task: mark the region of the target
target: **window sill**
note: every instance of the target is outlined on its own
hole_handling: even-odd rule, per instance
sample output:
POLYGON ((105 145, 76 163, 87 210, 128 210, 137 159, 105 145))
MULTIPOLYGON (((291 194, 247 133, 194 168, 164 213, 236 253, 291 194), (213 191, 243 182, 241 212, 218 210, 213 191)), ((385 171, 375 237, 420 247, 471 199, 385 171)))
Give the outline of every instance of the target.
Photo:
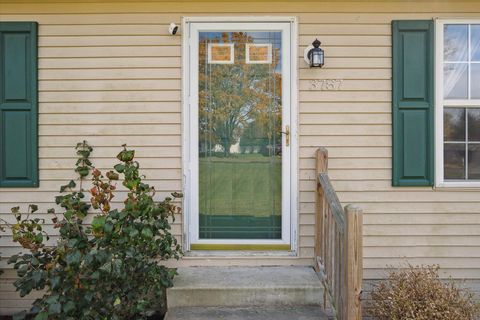
POLYGON ((479 188, 480 190, 480 180, 479 182, 475 181, 476 182, 446 182, 438 183, 435 187, 435 189, 440 189, 438 190, 447 189, 458 189, 459 191, 472 190, 478 191, 479 188))

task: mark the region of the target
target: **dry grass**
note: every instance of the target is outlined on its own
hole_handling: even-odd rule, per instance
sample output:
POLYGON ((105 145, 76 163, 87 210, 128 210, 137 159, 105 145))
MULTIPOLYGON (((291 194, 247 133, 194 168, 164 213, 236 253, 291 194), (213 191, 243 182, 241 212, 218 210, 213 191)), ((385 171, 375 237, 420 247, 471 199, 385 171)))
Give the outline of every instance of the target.
POLYGON ((372 292, 372 301, 370 307, 370 312, 374 319, 383 320, 472 320, 479 316, 480 306, 475 302, 473 293, 465 289, 460 288, 457 283, 451 280, 446 282, 441 280, 438 273, 439 266, 430 266, 414 267, 409 265, 407 269, 400 270, 392 269, 387 279, 380 282, 375 286, 372 292))

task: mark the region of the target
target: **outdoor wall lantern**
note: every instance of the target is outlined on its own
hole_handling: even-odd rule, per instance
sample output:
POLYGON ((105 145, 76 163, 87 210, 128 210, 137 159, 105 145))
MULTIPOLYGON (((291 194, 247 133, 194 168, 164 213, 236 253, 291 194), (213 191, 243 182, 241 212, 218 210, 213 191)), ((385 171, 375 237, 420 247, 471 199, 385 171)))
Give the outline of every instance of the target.
POLYGON ((304 56, 305 61, 309 64, 310 68, 321 68, 324 64, 324 53, 323 49, 320 48, 321 43, 317 38, 312 44, 305 49, 304 56))

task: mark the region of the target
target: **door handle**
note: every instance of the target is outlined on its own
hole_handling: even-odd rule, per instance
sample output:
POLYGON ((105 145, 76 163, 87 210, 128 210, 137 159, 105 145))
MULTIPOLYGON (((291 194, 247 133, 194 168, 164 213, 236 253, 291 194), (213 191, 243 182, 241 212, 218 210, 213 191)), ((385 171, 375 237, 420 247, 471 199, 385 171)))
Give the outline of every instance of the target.
POLYGON ((285 134, 286 138, 286 146, 289 146, 290 144, 290 127, 291 126, 287 125, 286 124, 285 131, 280 132, 283 134, 285 134))

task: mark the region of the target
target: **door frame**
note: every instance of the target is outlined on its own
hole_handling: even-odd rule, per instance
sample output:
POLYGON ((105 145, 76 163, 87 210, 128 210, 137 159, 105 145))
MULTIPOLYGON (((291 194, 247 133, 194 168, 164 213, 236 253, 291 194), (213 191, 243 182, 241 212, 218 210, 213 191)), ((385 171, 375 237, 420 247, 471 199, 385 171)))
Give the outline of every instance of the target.
MULTIPOLYGON (((297 131, 298 107, 297 42, 298 36, 297 19, 293 17, 250 17, 184 17, 182 24, 183 37, 182 46, 182 151, 183 191, 184 195, 183 202, 183 247, 185 251, 190 251, 192 243, 199 244, 230 244, 245 248, 252 244, 259 245, 288 245, 293 253, 297 254, 298 234, 298 154, 298 136, 297 131), (282 197, 289 197, 288 209, 291 215, 284 215, 285 208, 282 201, 282 240, 198 240, 198 233, 191 229, 192 223, 198 221, 198 169, 194 170, 198 165, 198 147, 192 137, 198 129, 198 110, 189 107, 198 105, 198 91, 190 84, 198 82, 198 72, 191 72, 198 69, 198 57, 190 57, 192 41, 196 41, 200 30, 212 30, 216 28, 225 30, 231 29, 253 30, 255 23, 265 23, 289 30, 289 47, 283 45, 283 50, 288 50, 290 57, 288 64, 284 62, 284 66, 289 67, 289 78, 290 97, 283 95, 283 105, 289 104, 290 108, 287 116, 290 126, 290 145, 289 149, 290 171, 287 178, 284 173, 281 179, 289 182, 290 188, 282 188, 282 197), (283 230, 284 222, 289 222, 287 229, 283 230)), ((281 116, 286 116, 284 111, 281 116)))

